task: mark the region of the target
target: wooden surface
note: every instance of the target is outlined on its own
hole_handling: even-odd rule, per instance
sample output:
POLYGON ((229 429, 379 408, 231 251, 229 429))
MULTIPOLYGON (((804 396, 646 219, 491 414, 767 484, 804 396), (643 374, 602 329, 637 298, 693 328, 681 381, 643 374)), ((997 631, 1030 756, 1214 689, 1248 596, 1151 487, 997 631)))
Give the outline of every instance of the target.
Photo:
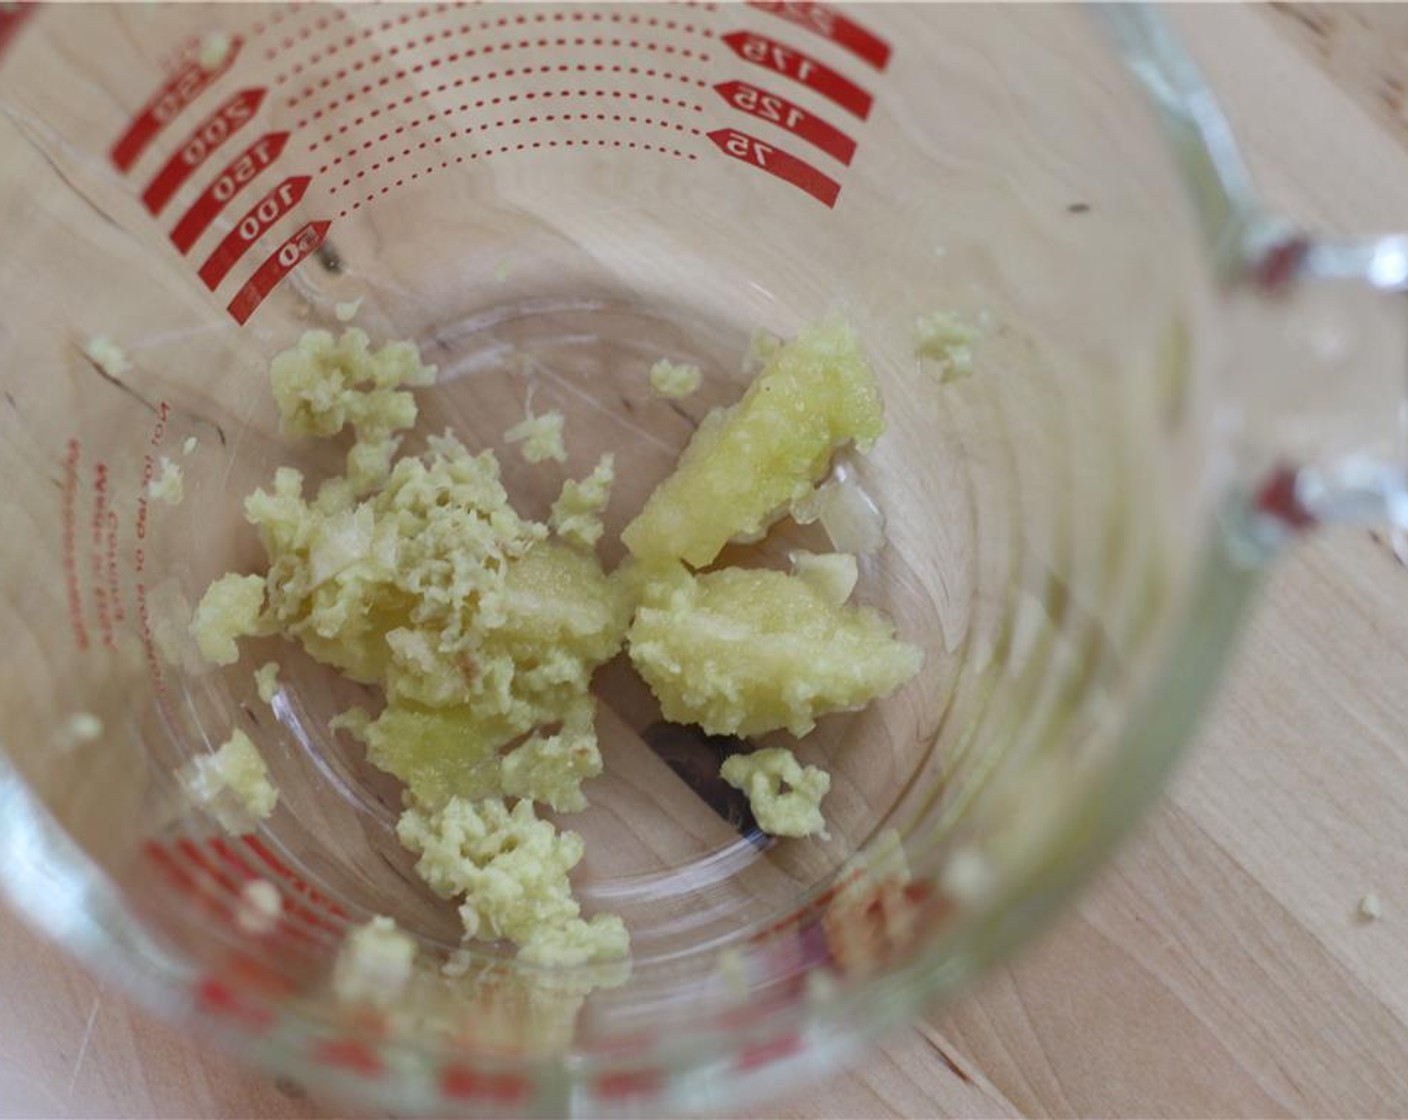
MULTIPOLYGON (((987 978, 969 997, 891 1038, 853 1071, 769 1110, 792 1117, 1060 1115, 1298 1116, 1408 1114, 1408 718, 1408 572, 1385 542, 1361 530, 1325 536, 1304 548, 1277 571, 1199 746, 1152 820, 1073 910, 1032 950, 987 978), (1371 888, 1383 898, 1383 918, 1370 924, 1355 916, 1359 898, 1371 888)), ((1177 16, 1219 87, 1265 189, 1300 217, 1337 229, 1408 228, 1408 126, 1402 88, 1408 77, 1408 9, 1313 6, 1182 11, 1177 16)), ((276 1085, 142 1017, 4 916, 0 919, 0 1116, 319 1117, 333 1114, 290 1084, 276 1085)))

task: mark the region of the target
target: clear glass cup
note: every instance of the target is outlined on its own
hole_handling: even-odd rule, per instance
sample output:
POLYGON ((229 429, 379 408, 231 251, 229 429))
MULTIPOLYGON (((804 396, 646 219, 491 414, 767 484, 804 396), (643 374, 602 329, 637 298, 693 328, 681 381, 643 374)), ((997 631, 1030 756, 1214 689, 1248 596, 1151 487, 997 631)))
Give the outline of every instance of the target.
MULTIPOLYGON (((21 914, 154 1011, 190 1024, 255 1062, 369 1106, 438 1113, 718 1112, 821 1074, 1030 936, 1142 813, 1188 736, 1265 560, 1300 528, 1321 519, 1397 514, 1402 243, 1328 244, 1289 231, 1257 207, 1221 118, 1186 59, 1145 9, 696 3, 675 5, 42 7, 0 14, 0 340, 6 509, 0 726, 0 889, 21 914), (874 453, 837 471, 884 514, 884 547, 863 562, 859 598, 886 609, 927 653, 921 675, 892 700, 826 721, 801 750, 834 772, 826 841, 763 843, 716 777, 719 744, 661 724, 641 686, 615 664, 598 675, 605 774, 588 786, 593 808, 569 821, 588 841, 577 884, 587 908, 622 913, 633 933, 631 969, 534 969, 484 945, 443 974, 460 934, 452 912, 419 886, 394 835, 398 789, 327 725, 359 692, 309 660, 262 641, 227 671, 201 662, 185 626, 210 579, 260 560, 240 500, 282 464, 332 471, 340 451, 279 438, 266 364, 308 328, 340 329, 339 304, 359 300, 356 321, 378 339, 414 338, 441 378, 423 397, 423 431, 451 427, 472 447, 496 447, 528 403, 565 411, 571 459, 558 474, 502 456, 510 492, 531 513, 609 449, 619 462, 609 540, 667 471, 705 410, 738 397, 754 329, 785 335, 832 309, 852 321, 879 370, 890 428, 874 453), (278 810, 254 832, 229 838, 182 797, 175 771, 238 727, 259 744, 282 792, 278 810), (331 997, 328 978, 344 929, 391 913, 422 947, 412 987, 391 1009, 346 1008, 331 997), (979 327, 970 375, 914 356, 915 318, 941 309, 979 327), (660 356, 699 363, 705 387, 676 407, 651 397, 645 371, 660 356), (280 888, 283 916, 271 930, 240 919, 241 889, 256 877, 280 888), (177 508, 144 497, 163 455, 184 466, 186 496, 177 508), (258 701, 250 670, 276 654, 284 667, 272 707, 258 701), (97 336, 119 344, 127 359, 105 369, 87 354, 97 336)), ((816 527, 783 525, 761 549, 823 543, 816 527)))

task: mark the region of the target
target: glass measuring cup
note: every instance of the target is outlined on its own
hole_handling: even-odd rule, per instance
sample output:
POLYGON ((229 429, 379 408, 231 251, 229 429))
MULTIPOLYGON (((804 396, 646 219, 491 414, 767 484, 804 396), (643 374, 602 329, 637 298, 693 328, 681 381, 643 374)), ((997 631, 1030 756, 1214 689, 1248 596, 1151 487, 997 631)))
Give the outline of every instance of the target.
MULTIPOLYGON (((1389 347, 1369 291, 1396 282, 1391 242, 1360 254, 1291 238, 1260 218, 1175 56, 1137 19, 1118 28, 1179 140, 1174 154, 1081 12, 685 5, 675 8, 516 8, 43 10, 13 30, 0 78, 4 106, 6 454, 14 529, 6 538, 4 884, 24 913, 159 1010, 188 1018, 268 1065, 396 1109, 528 1112, 718 1109, 821 1068, 1007 949, 1065 894, 1146 801, 1214 674, 1261 553, 1291 526, 1393 490, 1393 458, 1371 456, 1396 366, 1359 354, 1359 380, 1316 398, 1324 359, 1283 326, 1355 308, 1363 345, 1389 347), (929 653, 923 676, 893 702, 832 722, 807 746, 837 774, 830 842, 758 848, 706 779, 716 745, 657 726, 624 674, 605 676, 607 773, 593 789, 582 896, 630 922, 637 956, 630 978, 524 969, 483 949, 463 977, 440 976, 458 930, 413 881, 392 835, 397 794, 326 726, 347 699, 331 675, 288 658, 272 712, 256 701, 249 673, 266 649, 227 673, 199 664, 184 633, 190 606, 215 574, 257 561, 238 501, 283 462, 326 469, 335 459, 277 438, 263 371, 271 354, 360 297, 359 321, 379 337, 414 337, 443 373, 425 411, 475 445, 493 446, 532 400, 567 412, 572 476, 610 447, 623 462, 612 528, 619 530, 709 406, 737 396, 741 353, 754 326, 785 333, 839 303, 880 367, 891 429, 873 458, 848 468, 885 517, 885 546, 866 563, 860 595, 888 609, 929 653), (273 763, 284 801, 266 828, 229 840, 183 803, 172 774, 240 726, 273 763), (423 964, 405 1003, 376 1016, 332 1002, 325 981, 342 930, 383 911, 421 939, 423 964), (912 356, 913 319, 949 308, 984 326, 972 376, 952 383, 912 356), (649 398, 644 371, 660 355, 698 361, 710 376, 682 417, 649 398), (241 885, 256 875, 281 889, 282 921, 259 934, 239 926, 241 885), (144 480, 163 454, 184 464, 188 496, 175 510, 142 500, 144 480), (131 369, 96 369, 82 351, 99 334, 121 342, 131 369)), ((558 483, 507 456, 511 490, 526 503, 550 498, 558 483)))

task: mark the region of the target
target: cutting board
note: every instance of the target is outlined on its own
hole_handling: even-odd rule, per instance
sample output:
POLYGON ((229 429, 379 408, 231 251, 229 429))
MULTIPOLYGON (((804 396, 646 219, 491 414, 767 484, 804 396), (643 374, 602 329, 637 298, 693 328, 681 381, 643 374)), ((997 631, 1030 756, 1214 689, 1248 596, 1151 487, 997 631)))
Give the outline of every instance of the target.
MULTIPOLYGON (((1274 571, 1222 695, 1161 807, 1089 891, 1039 943, 977 984, 965 997, 892 1036, 847 1073, 776 1103, 765 1114, 798 1117, 1075 1115, 1226 1116, 1403 1114, 1408 1111, 1408 628, 1408 571, 1385 537, 1342 529, 1308 541, 1274 571), (1360 898, 1371 890, 1382 899, 1383 917, 1370 923, 1357 915, 1360 898)), ((1309 226, 1345 233, 1408 227, 1408 6, 1216 6, 1173 12, 1223 98, 1266 196, 1309 226)), ((296 1084, 251 1073, 142 1015, 7 917, 0 918, 0 1116, 321 1117, 335 1114, 296 1084)))

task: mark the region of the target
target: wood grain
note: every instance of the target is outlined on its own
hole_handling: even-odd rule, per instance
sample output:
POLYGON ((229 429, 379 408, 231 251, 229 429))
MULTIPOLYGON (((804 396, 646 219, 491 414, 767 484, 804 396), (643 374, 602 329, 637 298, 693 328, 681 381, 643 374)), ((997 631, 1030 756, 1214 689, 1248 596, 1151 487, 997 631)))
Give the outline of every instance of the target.
MULTIPOLYGON (((1408 1111, 1408 991, 1402 965, 1408 952, 1408 714, 1398 700, 1408 675, 1408 573, 1384 542, 1361 530, 1309 542, 1274 574, 1226 688, 1190 761, 1147 826, 1057 926, 1026 955, 986 977, 968 997, 893 1036, 845 1075, 767 1110, 785 1117, 958 1116, 1223 1116, 1400 1115, 1408 1111), (1371 925, 1355 916, 1358 899, 1371 888, 1384 899, 1384 917, 1371 925)), ((1401 9, 1279 4, 1276 8, 1188 9, 1177 14, 1231 112, 1267 194, 1305 220, 1337 228, 1408 227, 1408 133, 1400 79, 1408 79, 1408 20, 1401 9)), ((0 916, 0 1116, 320 1117, 334 1114, 291 1084, 277 1086, 147 1019, 8 919, 0 916)))

